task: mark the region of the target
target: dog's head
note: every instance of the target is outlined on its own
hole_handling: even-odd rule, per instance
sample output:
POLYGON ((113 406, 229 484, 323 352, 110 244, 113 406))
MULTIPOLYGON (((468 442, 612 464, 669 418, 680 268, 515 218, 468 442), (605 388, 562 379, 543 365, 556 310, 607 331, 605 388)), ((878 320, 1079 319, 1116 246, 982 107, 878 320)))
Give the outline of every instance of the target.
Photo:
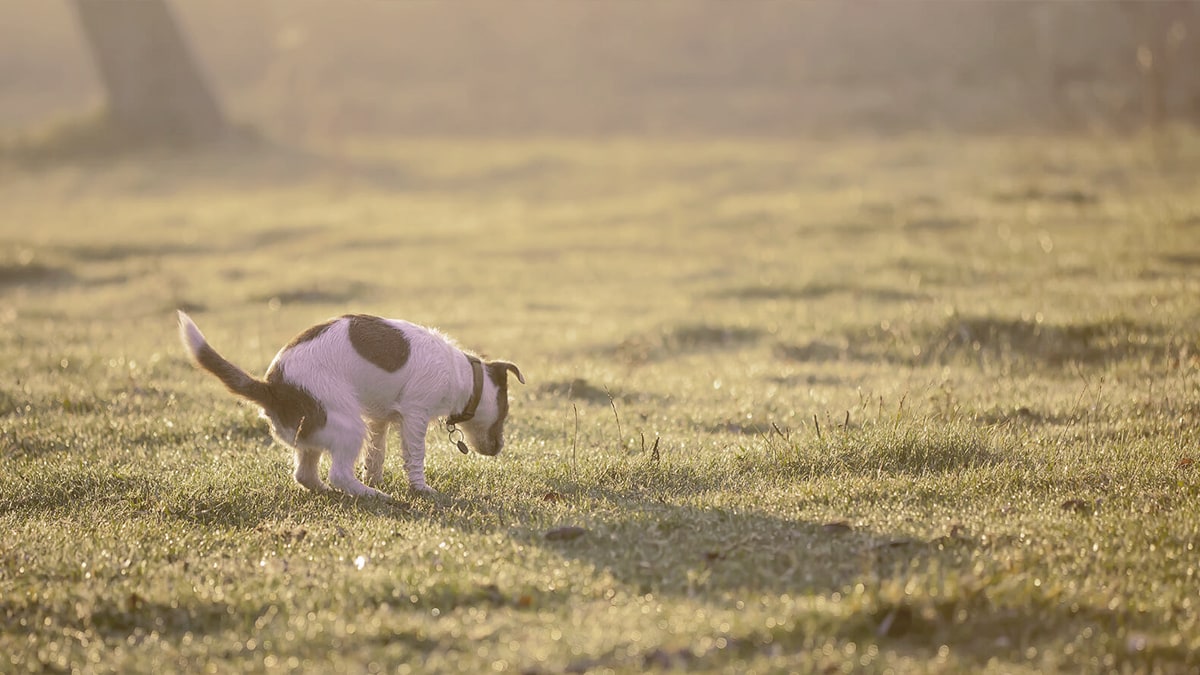
POLYGON ((482 395, 473 419, 460 424, 470 443, 468 444, 480 455, 493 456, 498 455, 504 446, 503 429, 509 412, 508 397, 508 373, 511 372, 521 384, 525 384, 525 379, 516 365, 505 361, 492 361, 484 364, 485 377, 482 395))

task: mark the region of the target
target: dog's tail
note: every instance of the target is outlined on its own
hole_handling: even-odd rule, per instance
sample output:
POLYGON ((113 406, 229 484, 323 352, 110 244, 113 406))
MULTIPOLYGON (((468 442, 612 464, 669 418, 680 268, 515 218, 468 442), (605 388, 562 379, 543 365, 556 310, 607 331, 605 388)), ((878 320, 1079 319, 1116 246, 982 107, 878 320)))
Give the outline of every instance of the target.
POLYGON ((197 326, 187 314, 180 309, 178 316, 180 335, 181 340, 197 365, 213 374, 233 393, 253 401, 263 407, 267 407, 273 402, 270 385, 265 381, 257 379, 216 352, 209 344, 197 326))

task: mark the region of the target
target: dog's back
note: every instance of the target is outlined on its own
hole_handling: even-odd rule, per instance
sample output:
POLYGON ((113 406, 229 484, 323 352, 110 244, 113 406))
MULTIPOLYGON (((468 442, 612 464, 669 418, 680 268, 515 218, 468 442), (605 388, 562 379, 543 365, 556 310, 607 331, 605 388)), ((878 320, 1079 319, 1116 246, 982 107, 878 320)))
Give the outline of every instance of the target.
MULTIPOLYGON (((392 407, 409 391, 431 397, 443 395, 455 347, 447 337, 434 330, 404 321, 365 315, 347 315, 318 324, 298 335, 275 355, 263 379, 256 378, 215 351, 189 316, 179 311, 180 338, 197 364, 214 375, 233 393, 260 405, 279 439, 291 446, 318 431, 332 414, 386 418, 396 412, 392 407), (409 363, 415 348, 424 356, 419 363, 409 363)), ((410 396, 405 399, 410 406, 437 408, 443 400, 419 401, 410 396)))
MULTIPOLYGON (((268 383, 275 377, 305 389, 327 406, 357 414, 361 411, 370 417, 387 417, 393 414, 396 402, 404 399, 409 406, 420 406, 419 396, 444 397, 446 380, 454 370, 450 361, 455 353, 453 343, 438 331, 404 321, 357 314, 343 316, 312 328, 298 336, 275 356, 267 372, 268 383), (420 353, 421 359, 411 359, 414 353, 420 353)), ((441 401, 429 400, 428 406, 435 409, 441 401)))

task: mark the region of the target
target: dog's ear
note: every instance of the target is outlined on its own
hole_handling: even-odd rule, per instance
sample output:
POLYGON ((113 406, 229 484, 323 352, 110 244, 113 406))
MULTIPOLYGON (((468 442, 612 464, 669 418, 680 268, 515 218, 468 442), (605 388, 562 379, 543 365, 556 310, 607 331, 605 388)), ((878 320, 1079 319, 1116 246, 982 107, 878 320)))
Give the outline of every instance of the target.
POLYGON ((511 371, 516 377, 520 383, 524 385, 526 382, 518 367, 513 363, 505 361, 494 361, 493 364, 505 370, 511 371))

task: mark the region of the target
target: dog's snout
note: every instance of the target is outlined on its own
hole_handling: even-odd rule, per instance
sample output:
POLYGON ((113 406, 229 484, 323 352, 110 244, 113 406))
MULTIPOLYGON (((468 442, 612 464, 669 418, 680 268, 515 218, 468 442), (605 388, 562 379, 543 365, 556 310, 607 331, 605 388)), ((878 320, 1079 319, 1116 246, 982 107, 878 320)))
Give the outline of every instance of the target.
POLYGON ((495 456, 500 453, 504 446, 504 442, 502 438, 494 438, 478 444, 477 449, 478 453, 485 456, 495 456))

